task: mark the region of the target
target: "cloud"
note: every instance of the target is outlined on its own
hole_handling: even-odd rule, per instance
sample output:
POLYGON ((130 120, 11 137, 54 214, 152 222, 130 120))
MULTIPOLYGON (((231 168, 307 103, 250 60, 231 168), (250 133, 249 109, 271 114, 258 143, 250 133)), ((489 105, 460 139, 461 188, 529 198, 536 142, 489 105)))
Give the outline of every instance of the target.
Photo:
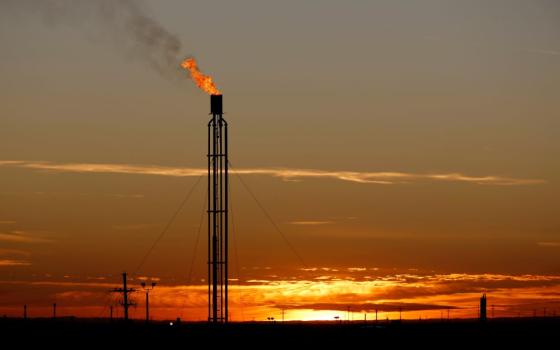
POLYGON ((0 248, 0 267, 28 266, 32 263, 25 258, 30 258, 30 252, 22 250, 16 249, 0 248))
POLYGON ((543 242, 537 242, 538 247, 539 246, 546 247, 560 247, 560 241, 545 241, 543 242))
POLYGON ((384 312, 411 311, 421 311, 447 309, 455 309, 458 307, 447 305, 430 304, 410 303, 362 303, 353 303, 350 305, 347 303, 310 303, 306 304, 276 304, 275 307, 281 309, 301 309, 342 311, 346 312, 349 310, 353 312, 373 312, 377 311, 384 312))
POLYGON ((536 53, 546 55, 556 56, 560 56, 560 51, 551 50, 537 49, 526 49, 527 52, 536 53))
POLYGON ((17 266, 30 266, 31 264, 31 262, 23 260, 5 259, 0 259, 0 267, 4 267, 8 266, 12 267, 17 266))
POLYGON ((122 230, 126 231, 131 230, 142 230, 151 228, 155 226, 157 226, 153 224, 126 224, 122 225, 116 225, 112 226, 113 229, 118 230, 122 230))
POLYGON ((360 272, 367 271, 367 268, 363 267, 351 267, 347 268, 347 271, 352 272, 360 272))
MULTIPOLYGON (((232 173, 243 175, 257 175, 277 177, 287 181, 307 179, 332 179, 356 183, 388 185, 424 181, 455 182, 469 183, 481 185, 498 185, 505 186, 528 185, 536 185, 546 183, 544 179, 531 179, 492 175, 476 176, 467 175, 460 173, 424 173, 390 172, 337 171, 332 171, 313 169, 271 168, 241 168, 232 170, 232 173)), ((0 161, 0 166, 6 166, 33 169, 52 172, 79 173, 133 174, 166 176, 177 177, 201 176, 206 174, 207 168, 172 167, 149 165, 116 164, 98 163, 57 163, 42 161, 31 161, 12 160, 8 161, 0 161)))
MULTIPOLYGON (((81 192, 83 193, 69 192, 52 192, 36 191, 32 193, 38 196, 73 196, 71 197, 79 196, 86 197, 93 196, 97 196, 113 198, 118 199, 141 199, 145 198, 145 194, 134 194, 136 193, 131 194, 113 193, 87 193, 81 192)), ((0 221, 0 224, 4 223, 6 224, 10 224, 17 223, 14 221, 6 221, 4 222, 0 221)), ((13 194, 11 193, 3 193, 6 194, 13 194)))
POLYGON ((26 251, 18 249, 14 249, 0 248, 0 256, 6 257, 7 256, 22 256, 27 257, 31 255, 32 254, 28 251, 26 251))
MULTIPOLYGON (((332 320, 332 311, 345 312, 350 308, 351 312, 373 312, 377 309, 383 317, 397 318, 401 309, 403 318, 439 318, 442 309, 450 309, 453 317, 477 317, 478 300, 482 292, 486 292, 492 303, 496 305, 496 316, 532 315, 534 307, 556 307, 560 299, 560 275, 456 274, 430 274, 382 274, 370 280, 355 280, 348 277, 330 280, 309 278, 305 279, 253 279, 230 284, 230 309, 236 320, 264 319, 268 316, 276 316, 285 308, 287 320, 320 318, 332 320)), ((13 309, 16 315, 20 310, 20 305, 30 300, 36 300, 35 313, 49 315, 50 309, 39 309, 54 298, 65 307, 65 311, 83 317, 97 317, 104 312, 108 312, 107 303, 112 299, 113 305, 117 306, 119 296, 108 292, 111 288, 120 286, 119 276, 108 276, 106 280, 99 281, 77 277, 71 281, 60 281, 53 279, 24 281, 12 280, 0 280, 0 286, 4 293, 0 305, 7 310, 13 309)), ((173 319, 181 313, 188 320, 204 320, 207 314, 207 288, 206 284, 192 285, 175 284, 163 278, 151 296, 151 305, 156 319, 173 319)), ((143 293, 132 293, 131 298, 137 301, 143 300, 143 293)), ((315 268, 308 273, 323 273, 323 268, 315 268)), ((130 284, 137 286, 141 278, 135 278, 130 284)), ((362 267, 356 273, 362 272, 362 267)))
POLYGON ((288 224, 295 225, 321 225, 330 224, 334 222, 332 221, 290 221, 292 222, 288 222, 288 224))
POLYGON ((52 241, 43 237, 39 237, 32 234, 28 232, 22 231, 12 231, 8 233, 0 233, 0 241, 3 241, 19 243, 47 243, 52 241))
POLYGON ((17 165, 23 163, 22 161, 3 160, 0 160, 0 166, 11 165, 17 165))
MULTIPOLYGON (((560 51, 551 49, 540 49, 530 48, 514 47, 505 48, 513 52, 521 52, 534 53, 544 55, 556 56, 560 56, 560 51)), ((471 47, 475 47, 479 49, 483 48, 484 50, 488 48, 481 42, 475 42, 473 41, 467 42, 464 40, 453 40, 463 46, 467 45, 471 47)), ((445 38, 441 36, 433 35, 425 35, 421 37, 426 40, 433 41, 444 41, 449 44, 449 38, 445 38)))

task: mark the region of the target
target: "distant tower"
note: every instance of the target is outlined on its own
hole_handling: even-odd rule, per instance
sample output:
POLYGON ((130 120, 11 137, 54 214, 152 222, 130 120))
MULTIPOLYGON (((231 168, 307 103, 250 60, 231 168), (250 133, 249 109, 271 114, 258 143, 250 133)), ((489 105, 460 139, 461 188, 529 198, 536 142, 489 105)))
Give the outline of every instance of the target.
POLYGON ((228 323, 228 312, 228 190, 229 186, 228 173, 228 138, 227 123, 223 117, 222 106, 222 95, 211 95, 211 118, 208 124, 208 203, 208 321, 212 323, 228 323))
POLYGON ((482 322, 486 322, 487 318, 487 303, 486 294, 484 293, 480 299, 480 312, 479 310, 480 317, 480 321, 482 322))

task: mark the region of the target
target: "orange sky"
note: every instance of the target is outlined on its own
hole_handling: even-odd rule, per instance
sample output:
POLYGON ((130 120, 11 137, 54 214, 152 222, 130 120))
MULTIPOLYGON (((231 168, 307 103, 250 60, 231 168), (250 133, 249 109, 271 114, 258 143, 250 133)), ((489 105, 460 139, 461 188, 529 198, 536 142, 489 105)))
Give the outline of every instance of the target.
MULTIPOLYGON (((454 316, 476 316, 475 304, 483 291, 501 315, 532 314, 534 308, 554 310, 560 281, 560 169, 559 165, 560 7, 556 1, 496 0, 398 2, 386 0, 362 2, 323 1, 319 4, 288 0, 274 3, 246 0, 213 4, 203 1, 109 1, 63 0, 55 3, 24 0, 0 2, 0 230, 0 314, 21 315, 21 304, 30 304, 30 315, 48 315, 51 302, 58 302, 61 314, 87 316, 106 315, 110 296, 106 289, 119 285, 119 273, 127 271, 137 287, 140 276, 152 276, 160 281, 153 295, 154 318, 205 318, 206 231, 204 218, 206 145, 209 99, 179 66, 185 57, 195 57, 202 73, 210 75, 223 95, 230 136, 232 262, 232 319, 261 320, 285 309, 286 319, 328 319, 343 314, 348 305, 371 316, 373 304, 387 311, 402 307, 407 318, 437 317, 450 306, 454 316), (140 263, 192 187, 192 194, 144 263, 140 263), (265 207, 281 235, 260 208, 265 207)), ((142 317, 142 299, 139 295, 135 316, 142 317)))
MULTIPOLYGON (((264 321, 268 316, 280 320, 284 311, 284 320, 334 320, 336 316, 344 320, 363 320, 365 313, 368 319, 373 320, 377 309, 379 320, 400 318, 400 310, 404 319, 433 318, 447 317, 448 309, 450 318, 470 318, 478 316, 478 303, 481 293, 488 292, 489 314, 495 317, 508 317, 553 315, 560 311, 558 300, 560 276, 528 275, 468 274, 424 274, 418 271, 407 271, 402 273, 383 271, 377 268, 358 267, 342 269, 320 267, 298 272, 297 278, 286 280, 274 274, 274 269, 263 268, 266 272, 253 271, 253 275, 264 276, 269 279, 231 279, 230 304, 232 321, 264 321)), ((2 310, 9 316, 21 316, 23 302, 32 302, 27 311, 31 317, 47 317, 51 315, 51 302, 57 302, 57 314, 61 316, 103 317, 109 316, 109 308, 113 304, 115 316, 122 315, 122 309, 118 304, 119 296, 106 292, 119 285, 110 282, 118 277, 104 276, 80 278, 75 276, 65 276, 62 282, 47 276, 37 276, 33 281, 1 281, 4 289, 2 310)), ((151 278, 159 283, 151 293, 151 315, 153 319, 165 319, 204 320, 207 316, 207 285, 170 285, 156 278, 151 278)), ((131 317, 143 319, 145 307, 144 296, 138 283, 146 277, 129 278, 129 285, 139 290, 131 296, 137 305, 131 309, 131 317)))

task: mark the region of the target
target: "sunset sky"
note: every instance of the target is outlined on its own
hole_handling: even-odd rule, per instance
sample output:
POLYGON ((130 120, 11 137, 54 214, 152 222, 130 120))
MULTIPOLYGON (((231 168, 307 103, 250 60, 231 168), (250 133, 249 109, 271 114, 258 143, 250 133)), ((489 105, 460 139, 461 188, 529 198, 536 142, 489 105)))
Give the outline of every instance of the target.
MULTIPOLYGON (((557 0, 295 1, 32 1, 0 0, 0 315, 21 316, 23 304, 29 304, 29 316, 47 316, 54 301, 61 315, 105 317, 119 297, 106 292, 120 283, 120 273, 127 271, 135 288, 144 277, 159 281, 152 295, 154 319, 206 319, 206 228, 204 218, 206 187, 206 145, 209 99, 179 67, 184 57, 195 57, 204 73, 211 75, 223 95, 230 136, 231 184, 231 318, 235 321, 284 317, 295 320, 346 318, 349 306, 354 318, 397 317, 401 307, 404 318, 439 317, 449 309, 452 317, 476 317, 478 297, 485 291, 498 317, 560 311, 560 4, 557 0), (143 264, 142 260, 192 187, 192 195, 143 264), (144 31, 138 21, 164 31, 144 31), (281 234, 253 198, 253 194, 273 220, 281 234)), ((143 318, 143 296, 137 293, 133 317, 143 318)))

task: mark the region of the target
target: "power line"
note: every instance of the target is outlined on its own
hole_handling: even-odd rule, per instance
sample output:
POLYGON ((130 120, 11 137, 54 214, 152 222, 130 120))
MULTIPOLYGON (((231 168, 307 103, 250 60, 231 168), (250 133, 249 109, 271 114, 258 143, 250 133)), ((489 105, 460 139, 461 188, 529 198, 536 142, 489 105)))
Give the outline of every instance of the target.
MULTIPOLYGON (((233 203, 231 192, 231 187, 229 187, 228 192, 230 204, 231 218, 231 223, 232 227, 231 234, 233 243, 235 264, 238 281, 239 283, 241 279, 240 266, 238 253, 237 238, 237 231, 235 227, 234 214, 233 207, 232 203, 233 203)), ((241 313, 242 318, 243 322, 245 320, 245 316, 243 304, 243 294, 239 287, 239 305, 241 313)))
POLYGON ((113 302, 112 297, 112 293, 108 293, 103 295, 102 300, 104 301, 103 306, 100 310, 95 316, 94 318, 98 318, 102 316, 105 311, 110 305, 113 302))
POLYGON ((160 240, 161 240, 172 224, 190 197, 202 178, 200 175, 197 180, 186 194, 184 198, 180 204, 178 208, 174 213, 152 245, 142 259, 138 266, 135 270, 134 275, 136 275, 160 240))
POLYGON ((197 249, 202 229, 202 226, 204 217, 205 209, 207 202, 206 194, 204 199, 201 216, 200 217, 199 225, 192 256, 190 266, 188 277, 188 282, 190 285, 192 278, 192 274, 196 256, 197 249))
MULTIPOLYGON (((304 268, 308 268, 303 259, 278 226, 264 207, 249 188, 238 172, 234 170, 233 172, 238 178, 244 187, 260 208, 277 232, 278 232, 289 248, 298 259, 304 268)), ((232 169, 233 165, 228 161, 232 169)))
MULTIPOLYGON (((197 230, 197 234, 194 245, 193 250, 189 271, 187 278, 187 285, 191 285, 190 284, 192 280, 192 275, 194 267, 196 255, 198 249, 198 245, 202 228, 203 221, 205 212, 205 208, 207 203, 207 194, 205 191, 204 196, 199 225, 197 230)), ((183 298, 183 302, 180 308, 180 318, 182 318, 184 313, 187 302, 186 298, 183 298)))

